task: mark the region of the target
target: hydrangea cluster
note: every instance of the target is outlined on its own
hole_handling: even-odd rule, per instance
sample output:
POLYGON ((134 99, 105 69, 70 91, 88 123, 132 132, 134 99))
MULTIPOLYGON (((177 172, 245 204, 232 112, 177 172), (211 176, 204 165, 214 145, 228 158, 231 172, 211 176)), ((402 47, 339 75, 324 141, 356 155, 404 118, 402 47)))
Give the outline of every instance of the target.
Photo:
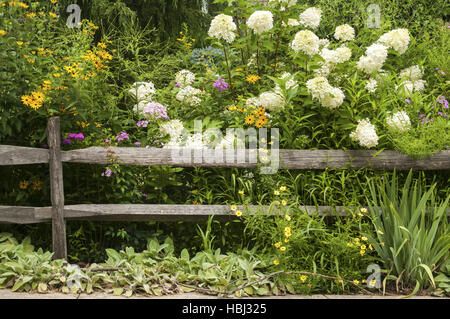
POLYGON ((379 39, 378 42, 385 45, 386 46, 392 48, 397 52, 401 54, 405 53, 408 47, 410 40, 409 32, 408 29, 396 29, 382 35, 379 39))
POLYGON ((267 110, 277 110, 284 107, 285 103, 283 96, 275 92, 270 91, 261 93, 258 99, 259 105, 267 110))
POLYGON ((257 107, 261 106, 260 102, 258 97, 250 97, 252 98, 248 98, 246 102, 246 106, 253 106, 257 107))
POLYGON ((322 10, 318 8, 312 7, 310 7, 301 13, 299 17, 300 24, 304 25, 303 26, 315 29, 320 25, 322 10))
POLYGON ((248 27, 253 30, 256 34, 260 35, 264 32, 271 30, 273 27, 273 14, 269 11, 263 11, 260 10, 256 11, 248 18, 247 23, 248 27))
POLYGON ((379 138, 378 137, 375 128, 375 126, 371 124, 368 118, 359 121, 356 130, 351 133, 350 137, 354 142, 358 142, 362 147, 371 148, 377 146, 379 138))
POLYGON ((313 99, 318 99, 325 108, 334 109, 338 107, 343 103, 345 96, 342 90, 339 88, 331 86, 326 78, 321 76, 318 76, 312 79, 311 79, 306 82, 306 86, 308 90, 312 95, 313 99))
POLYGON ((133 111, 141 113, 146 103, 151 102, 156 91, 154 84, 151 82, 135 82, 132 86, 132 87, 128 92, 133 96, 134 96, 138 103, 134 106, 133 111))
POLYGON ((165 106, 159 103, 155 102, 150 102, 145 105, 142 111, 142 112, 146 118, 151 119, 162 119, 169 120, 169 118, 167 114, 167 110, 165 106))
POLYGON ((161 135, 165 136, 168 135, 170 136, 170 140, 172 141, 176 141, 182 134, 185 128, 184 128, 183 124, 180 120, 176 119, 175 120, 171 120, 167 122, 161 124, 159 128, 161 135))
POLYGON ((419 65, 415 65, 408 68, 402 69, 399 75, 401 79, 405 79, 403 80, 400 85, 396 86, 397 90, 406 95, 410 95, 414 92, 420 92, 425 89, 426 81, 421 79, 423 75, 423 69, 418 66, 419 65))
POLYGON ((195 80, 195 74, 188 70, 185 69, 178 72, 177 73, 175 77, 175 80, 178 85, 179 83, 179 86, 183 87, 191 85, 195 80))
POLYGON ((378 43, 374 43, 366 49, 365 55, 361 56, 357 64, 357 67, 362 70, 367 74, 371 74, 381 69, 388 55, 388 47, 378 43))
POLYGON ((198 95, 202 94, 203 93, 201 90, 194 88, 191 86, 187 86, 185 87, 181 87, 176 96, 177 100, 191 106, 196 106, 200 104, 201 103, 201 99, 198 95))
POLYGON ((386 117, 386 121, 388 128, 394 131, 404 132, 410 129, 411 125, 410 119, 408 115, 405 111, 400 111, 393 114, 394 115, 389 115, 386 117))
POLYGON ((355 37, 355 32, 354 28, 347 24, 344 24, 337 27, 336 27, 334 35, 334 38, 338 40, 345 41, 352 41, 355 37))
POLYGON ((300 24, 300 22, 296 19, 290 18, 289 17, 287 22, 286 24, 283 20, 282 25, 284 27, 292 27, 299 26, 300 24))
POLYGON ((378 84, 378 82, 374 79, 372 78, 368 80, 365 87, 369 93, 374 93, 376 91, 378 84))
POLYGON ((298 32, 297 32, 292 43, 291 44, 292 49, 297 53, 300 51, 310 56, 318 53, 319 51, 319 44, 320 40, 312 31, 306 30, 302 30, 298 32))
POLYGON ((237 28, 236 24, 233 22, 233 18, 231 16, 223 14, 218 14, 212 21, 208 33, 209 37, 215 37, 220 40, 224 40, 229 43, 233 42, 235 38, 235 34, 234 32, 237 28))
POLYGON ((320 54, 327 64, 335 65, 338 64, 343 63, 349 60, 350 60, 352 53, 351 49, 345 46, 342 46, 334 50, 331 50, 327 48, 323 48, 320 53, 320 54))

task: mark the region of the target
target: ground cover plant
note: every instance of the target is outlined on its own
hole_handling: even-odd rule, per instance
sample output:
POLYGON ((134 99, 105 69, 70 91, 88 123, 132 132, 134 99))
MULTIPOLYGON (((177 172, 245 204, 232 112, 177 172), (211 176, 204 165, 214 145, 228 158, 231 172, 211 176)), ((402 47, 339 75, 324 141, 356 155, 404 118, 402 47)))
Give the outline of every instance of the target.
MULTIPOLYGON (((448 10, 445 1, 375 1, 370 6, 361 1, 189 1, 77 1, 82 11, 79 29, 66 26, 68 1, 1 1, 0 8, 0 144, 46 147, 45 127, 49 116, 61 117, 63 150, 102 146, 149 148, 232 148, 246 145, 250 141, 227 134, 226 128, 279 128, 279 147, 283 149, 348 149, 395 150, 419 160, 450 147, 448 108, 449 37, 448 10), (201 120, 202 132, 194 132, 195 120, 201 120)), ((83 278, 77 290, 108 289, 117 294, 161 294, 193 289, 206 293, 248 295, 295 293, 393 292, 404 293, 431 292, 448 293, 448 242, 447 213, 450 176, 448 171, 404 172, 379 172, 368 169, 282 170, 265 176, 255 169, 188 168, 123 166, 113 162, 108 165, 64 164, 65 204, 117 203, 229 205, 236 215, 235 221, 224 223, 213 220, 202 223, 132 223, 68 222, 69 263, 78 264, 82 270, 51 258, 51 225, 0 225, 0 230, 14 235, 2 235, 0 285, 18 290, 67 290, 73 276, 83 278), (344 206, 349 216, 310 216, 301 209, 305 206, 344 206), (384 287, 368 288, 369 265, 380 265, 384 287), (236 205, 267 205, 283 213, 269 218, 261 211, 238 210, 236 205), (385 219, 378 219, 373 207, 381 205, 385 219), (33 251, 27 239, 43 250, 33 251), (396 185, 403 185, 403 196, 396 185)), ((48 166, 47 165, 0 167, 0 205, 50 206, 48 166)), ((258 153, 261 160, 269 153, 273 139, 269 137, 258 153)))

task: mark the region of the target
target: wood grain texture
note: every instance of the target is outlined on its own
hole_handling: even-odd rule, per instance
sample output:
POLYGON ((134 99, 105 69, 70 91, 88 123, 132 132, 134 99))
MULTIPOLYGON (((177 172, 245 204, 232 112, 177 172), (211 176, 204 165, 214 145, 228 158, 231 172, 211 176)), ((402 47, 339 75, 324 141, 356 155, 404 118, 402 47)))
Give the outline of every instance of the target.
POLYGON ((64 215, 64 198, 63 175, 63 170, 61 158, 61 151, 60 147, 61 143, 60 120, 59 117, 51 117, 48 122, 47 133, 49 152, 50 182, 52 209, 52 224, 53 258, 58 259, 67 259, 66 226, 64 215))
MULTIPOLYGON (((280 169, 315 169, 338 168, 349 168, 353 169, 368 168, 379 170, 407 170, 411 169, 418 170, 450 170, 450 151, 441 151, 422 160, 416 160, 395 151, 384 151, 376 156, 377 151, 355 150, 279 150, 280 169)), ((248 159, 255 155, 249 150, 241 150, 245 155, 243 162, 238 162, 235 156, 234 161, 216 163, 214 156, 209 155, 195 159, 195 151, 191 150, 185 154, 180 154, 175 160, 170 149, 154 149, 111 147, 107 148, 101 147, 91 147, 84 149, 62 152, 62 162, 110 164, 112 154, 122 165, 166 165, 188 167, 231 167, 254 168, 258 167, 257 163, 248 159)))
POLYGON ((4 145, 0 145, 0 165, 17 165, 36 164, 49 163, 49 153, 47 149, 14 146, 4 145))

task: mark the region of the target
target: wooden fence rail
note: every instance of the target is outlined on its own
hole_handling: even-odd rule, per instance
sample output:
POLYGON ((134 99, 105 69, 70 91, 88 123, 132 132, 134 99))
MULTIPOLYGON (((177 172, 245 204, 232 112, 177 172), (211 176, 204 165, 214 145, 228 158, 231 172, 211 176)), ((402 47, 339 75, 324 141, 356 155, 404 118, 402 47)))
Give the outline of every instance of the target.
MULTIPOLYGON (((64 205, 64 196, 62 162, 72 163, 110 164, 113 156, 121 165, 145 165, 195 167, 221 167, 256 168, 259 164, 249 161, 251 150, 244 150, 246 162, 235 162, 215 163, 213 158, 204 157, 202 163, 194 162, 194 149, 184 159, 192 159, 181 163, 172 159, 172 149, 155 149, 112 147, 92 147, 77 150, 61 151, 60 146, 61 135, 59 117, 51 117, 48 123, 47 132, 49 149, 0 145, 0 165, 49 164, 52 207, 34 207, 0 206, 0 222, 23 224, 36 223, 52 221, 52 234, 54 258, 67 258, 66 232, 65 225, 66 220, 143 221, 195 221, 215 214, 221 220, 235 218, 229 206, 219 205, 110 205, 87 204, 81 205, 64 205)), ((388 151, 334 150, 279 150, 280 169, 312 169, 345 168, 353 169, 368 168, 379 170, 450 170, 450 151, 441 151, 422 160, 415 160, 395 151, 388 151)), ((307 206, 299 208, 309 213, 344 215, 357 208, 346 207, 307 206)), ((266 206, 249 206, 250 211, 273 214, 280 210, 271 210, 266 206)))

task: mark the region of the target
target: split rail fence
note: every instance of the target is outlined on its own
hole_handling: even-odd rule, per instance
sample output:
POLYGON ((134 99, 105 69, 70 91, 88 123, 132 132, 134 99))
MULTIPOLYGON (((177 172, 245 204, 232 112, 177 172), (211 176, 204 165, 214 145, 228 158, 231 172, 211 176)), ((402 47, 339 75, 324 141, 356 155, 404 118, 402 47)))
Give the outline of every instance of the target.
MULTIPOLYGON (((98 204, 64 205, 63 168, 62 163, 110 164, 112 154, 119 159, 121 165, 179 166, 188 167, 222 167, 257 168, 257 163, 216 163, 206 160, 201 163, 190 162, 182 164, 172 160, 170 149, 155 149, 112 147, 92 147, 77 150, 61 151, 60 117, 51 117, 48 123, 47 129, 48 149, 0 145, 0 165, 49 164, 52 207, 34 207, 0 206, 0 222, 5 223, 27 224, 51 221, 54 258, 67 258, 66 229, 66 220, 139 221, 184 221, 201 220, 213 215, 221 219, 236 218, 228 205, 169 205, 137 204, 98 204)), ((450 170, 450 151, 441 151, 423 160, 414 160, 395 151, 383 151, 379 154, 375 151, 353 150, 279 150, 280 169, 312 169, 345 168, 353 169, 368 168, 379 170, 450 170)), ((322 206, 308 206, 300 208, 309 213, 345 215, 351 208, 322 206)), ((257 207, 260 210, 269 212, 269 207, 257 207)), ((246 158, 249 158, 249 150, 246 150, 246 158)))

